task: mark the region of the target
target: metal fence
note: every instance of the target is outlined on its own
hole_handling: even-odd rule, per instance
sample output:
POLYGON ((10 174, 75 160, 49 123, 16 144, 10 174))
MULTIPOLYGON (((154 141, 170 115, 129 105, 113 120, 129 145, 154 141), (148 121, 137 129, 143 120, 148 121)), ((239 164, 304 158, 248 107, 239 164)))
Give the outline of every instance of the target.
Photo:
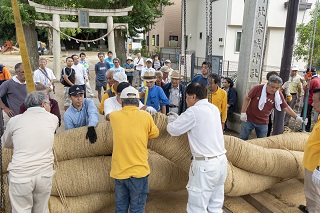
MULTIPOLYGON (((232 61, 224 60, 222 63, 222 76, 234 78, 237 74, 238 68, 238 62, 236 61, 232 61)), ((162 53, 160 57, 162 61, 169 59, 172 63, 171 67, 174 69, 179 69, 178 66, 179 66, 177 54, 162 53)), ((266 75, 268 72, 273 71, 280 72, 280 67, 276 66, 267 65, 263 65, 262 79, 264 79, 266 75)), ((201 57, 195 57, 195 61, 194 74, 200 73, 202 64, 205 60, 205 58, 201 57)))

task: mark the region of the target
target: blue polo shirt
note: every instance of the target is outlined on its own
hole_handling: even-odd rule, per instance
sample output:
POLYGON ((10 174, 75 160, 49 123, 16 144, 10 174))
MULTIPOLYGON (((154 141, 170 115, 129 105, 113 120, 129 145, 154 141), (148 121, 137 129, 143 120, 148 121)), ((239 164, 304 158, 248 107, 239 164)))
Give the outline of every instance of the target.
POLYGON ((201 75, 203 74, 197 74, 192 80, 191 82, 197 82, 201 83, 205 86, 207 86, 207 78, 205 78, 201 75))
MULTIPOLYGON (((154 85, 153 87, 149 89, 148 94, 148 96, 146 104, 147 106, 151 106, 159 112, 160 112, 161 106, 167 105, 171 103, 170 102, 166 96, 162 88, 158 86, 154 85)), ((144 102, 144 98, 142 99, 140 99, 143 104, 144 102)), ((139 92, 141 92, 143 88, 141 87, 139 90, 139 92)))
POLYGON ((93 100, 85 98, 83 102, 83 104, 82 109, 78 111, 78 110, 71 105, 64 114, 64 124, 65 130, 76 128, 84 126, 94 126, 94 127, 98 124, 98 120, 99 120, 97 108, 95 105, 93 100))

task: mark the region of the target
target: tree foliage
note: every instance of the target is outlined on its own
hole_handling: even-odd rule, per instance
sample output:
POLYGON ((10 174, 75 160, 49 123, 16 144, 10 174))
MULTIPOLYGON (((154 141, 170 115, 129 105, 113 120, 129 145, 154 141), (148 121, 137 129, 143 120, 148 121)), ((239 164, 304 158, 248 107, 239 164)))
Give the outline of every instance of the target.
POLYGON ((310 62, 310 58, 312 47, 312 43, 314 39, 314 45, 312 59, 314 65, 320 58, 320 15, 319 13, 317 18, 316 15, 315 10, 314 10, 310 12, 311 18, 310 22, 306 23, 299 24, 297 27, 297 42, 294 48, 294 56, 296 60, 298 60, 302 59, 306 62, 308 63, 310 62), (311 36, 313 35, 314 27, 314 21, 316 18, 316 33, 314 38, 313 40, 311 36))
MULTIPOLYGON (((70 8, 81 8, 104 9, 118 9, 133 6, 133 9, 128 16, 122 17, 114 17, 114 23, 128 23, 130 36, 134 36, 139 32, 148 32, 155 23, 156 19, 162 16, 162 6, 172 5, 171 4, 170 0, 126 0, 54 0, 56 1, 48 0, 34 0, 35 3, 51 6, 70 8)), ((42 20, 52 20, 52 15, 46 14, 36 13, 33 7, 26 4, 19 3, 19 6, 23 24, 27 24, 34 23, 35 19, 42 20)), ((11 4, 11 0, 2 0, 1 11, 2 15, 0 21, 0 26, 4 27, 9 24, 14 24, 13 14, 11 4)), ((71 36, 75 36, 82 33, 85 34, 98 32, 97 30, 91 29, 82 29, 78 28, 74 29, 67 28, 62 30, 63 32, 71 36)), ((79 17, 73 16, 61 15, 61 21, 70 21, 77 22, 79 17)), ((90 17, 90 22, 106 22, 106 17, 90 17)), ((67 37, 60 36, 64 39, 67 37)), ((5 37, 9 39, 7 34, 5 37)))

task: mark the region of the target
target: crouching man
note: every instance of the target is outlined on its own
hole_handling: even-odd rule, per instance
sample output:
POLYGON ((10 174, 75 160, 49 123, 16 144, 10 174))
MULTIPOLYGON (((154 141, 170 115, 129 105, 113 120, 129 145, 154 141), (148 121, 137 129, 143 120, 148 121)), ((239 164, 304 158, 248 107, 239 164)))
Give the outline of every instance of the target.
POLYGON ((52 185, 52 177, 54 173, 53 166, 54 161, 53 150, 54 134, 58 126, 58 117, 50 113, 50 102, 47 95, 42 92, 36 91, 29 94, 26 99, 25 104, 28 110, 24 113, 11 118, 8 123, 2 139, 2 146, 8 148, 13 148, 13 156, 8 168, 9 195, 13 213, 30 212, 41 212, 45 213, 49 212, 48 205, 48 201, 50 196, 52 185))
POLYGON ((192 161, 189 174, 189 181, 187 185, 188 196, 187 213, 206 213, 208 212, 221 213, 224 200, 224 185, 227 173, 227 165, 226 150, 224 146, 224 140, 221 123, 221 116, 218 108, 214 105, 208 102, 206 89, 202 83, 194 82, 187 86, 186 91, 186 101, 188 109, 179 116, 173 112, 169 112, 167 130, 171 136, 178 136, 187 132, 192 156, 192 161))
POLYGON ((113 133, 113 149, 110 176, 115 179, 115 196, 116 208, 115 212, 127 212, 130 207, 130 212, 143 213, 145 208, 147 197, 149 190, 148 183, 148 179, 150 172, 150 168, 148 162, 148 147, 147 149, 148 139, 159 137, 159 131, 150 114, 145 111, 139 110, 139 95, 137 90, 131 86, 122 90, 120 97, 122 102, 122 109, 117 111, 112 111, 109 115, 113 133))

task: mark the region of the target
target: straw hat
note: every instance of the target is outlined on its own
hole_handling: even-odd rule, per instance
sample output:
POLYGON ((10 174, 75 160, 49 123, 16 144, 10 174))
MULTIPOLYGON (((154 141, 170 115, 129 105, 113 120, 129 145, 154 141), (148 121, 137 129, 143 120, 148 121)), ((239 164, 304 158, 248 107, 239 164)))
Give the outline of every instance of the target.
POLYGON ((170 76, 171 79, 177 79, 181 80, 183 78, 180 74, 179 71, 175 70, 173 71, 172 72, 170 76))
POLYGON ((168 66, 162 66, 160 69, 161 72, 169 73, 170 71, 168 66))
POLYGON ((152 81, 156 81, 156 77, 154 72, 146 72, 145 71, 144 76, 140 77, 143 79, 141 80, 152 81))

